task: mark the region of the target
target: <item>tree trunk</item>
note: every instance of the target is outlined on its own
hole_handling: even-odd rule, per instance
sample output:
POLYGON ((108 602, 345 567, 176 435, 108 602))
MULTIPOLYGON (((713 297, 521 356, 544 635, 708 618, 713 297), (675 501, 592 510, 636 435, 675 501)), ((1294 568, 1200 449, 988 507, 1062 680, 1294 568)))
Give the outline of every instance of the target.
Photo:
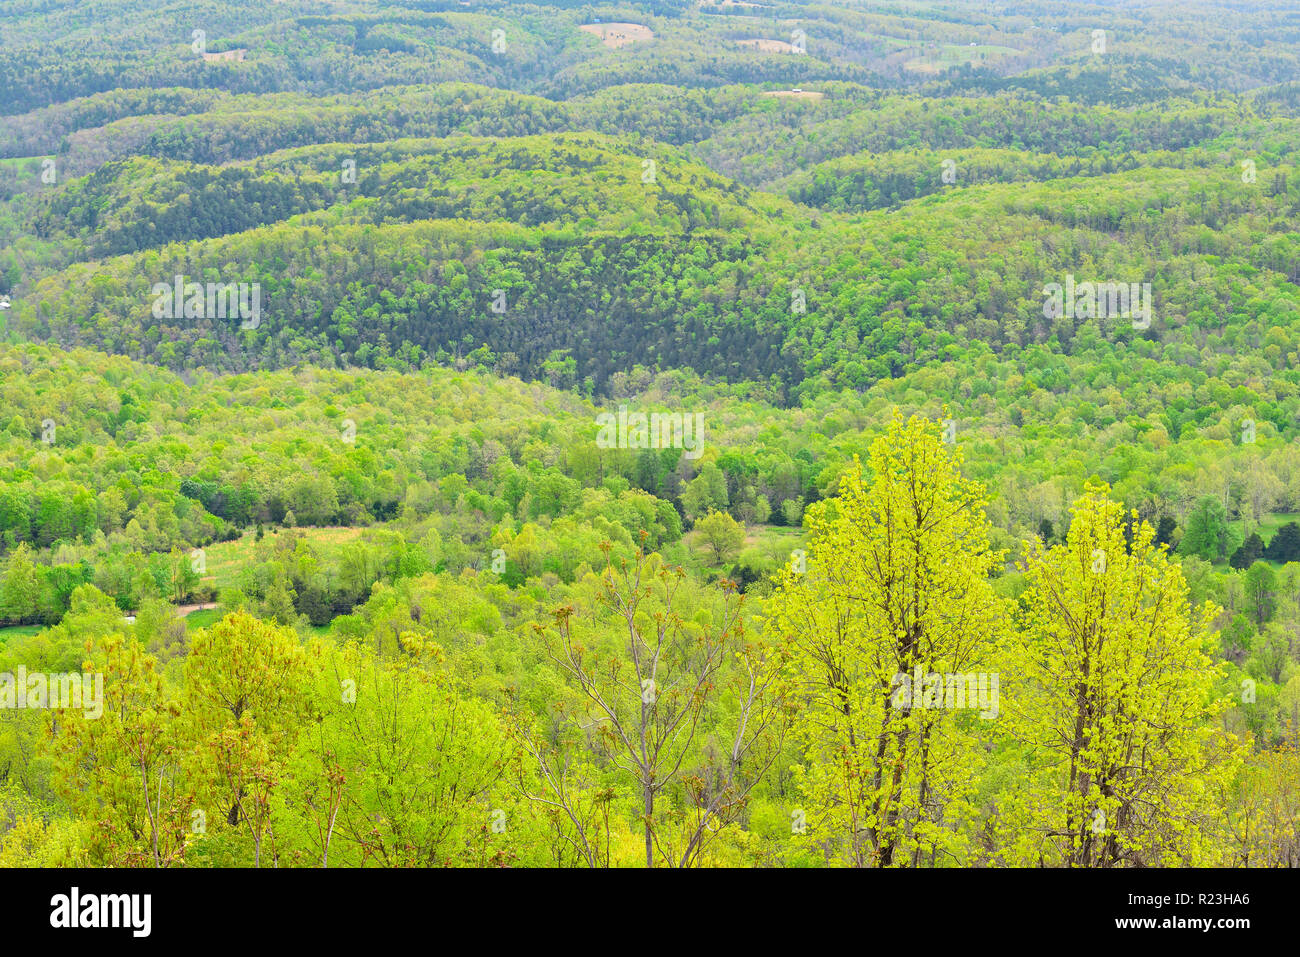
POLYGON ((653 785, 647 781, 643 786, 644 818, 644 838, 647 868, 654 868, 652 829, 652 820, 654 800, 653 785))

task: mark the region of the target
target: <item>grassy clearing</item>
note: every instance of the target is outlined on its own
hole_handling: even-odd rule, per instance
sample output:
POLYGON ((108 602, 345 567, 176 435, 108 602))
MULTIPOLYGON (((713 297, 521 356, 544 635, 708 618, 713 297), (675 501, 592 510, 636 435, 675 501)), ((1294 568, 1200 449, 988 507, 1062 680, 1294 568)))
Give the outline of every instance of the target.
POLYGON ((710 570, 716 572, 729 571, 738 563, 750 562, 761 554, 763 560, 761 564, 770 571, 787 562, 793 550, 804 547, 805 537, 803 529, 769 525, 751 525, 746 527, 746 535, 740 552, 728 558, 721 566, 716 563, 712 549, 707 545, 698 531, 693 530, 682 536, 689 556, 686 562, 687 567, 696 571, 710 570))
POLYGON ((216 607, 193 611, 184 618, 187 629, 191 631, 207 627, 219 621, 221 616, 216 607))
POLYGON ((9 639, 15 637, 36 635, 46 627, 39 625, 19 625, 0 628, 0 646, 6 644, 9 639))
MULTIPOLYGON (((1229 522, 1232 538, 1237 541, 1243 541, 1253 532, 1257 532, 1266 546, 1270 544, 1274 536, 1281 527, 1291 522, 1300 522, 1300 513, 1273 513, 1265 516, 1257 523, 1251 520, 1239 519, 1229 522)), ((1214 567, 1220 571, 1230 570, 1230 563, 1226 560, 1214 563, 1214 567)), ((1262 559, 1275 568, 1281 568, 1284 563, 1262 559)))
MULTIPOLYGON (((257 542, 255 532, 249 532, 239 539, 211 545, 204 548, 207 573, 202 580, 215 585, 218 591, 235 586, 241 569, 255 560, 257 542)), ((297 528, 311 542, 327 547, 349 543, 359 538, 366 529, 359 527, 297 528)), ((279 532, 268 529, 265 534, 266 539, 273 540, 279 532)))
POLYGON ((785 98, 809 100, 820 100, 824 98, 825 94, 819 91, 805 90, 801 89, 797 90, 793 90, 770 91, 766 91, 761 95, 766 96, 785 98))
POLYGON ((615 48, 637 42, 653 39, 654 33, 645 25, 623 22, 608 23, 586 24, 579 26, 580 30, 598 37, 608 47, 615 48))
POLYGON ((736 43, 741 46, 756 49, 762 52, 775 53, 791 53, 795 50, 792 44, 785 41, 769 39, 753 38, 737 40, 736 43))
POLYGON ((19 170, 31 168, 39 172, 42 162, 47 159, 53 159, 53 156, 35 156, 31 157, 22 157, 0 158, 0 169, 15 169, 19 170))
MULTIPOLYGON (((221 613, 216 607, 207 609, 197 610, 185 616, 184 620, 188 631, 193 632, 200 629, 207 628, 217 623, 222 617, 221 613)), ((320 637, 327 636, 332 631, 332 624, 322 626, 306 625, 305 629, 308 633, 320 637)))
POLYGON ((918 73, 936 74, 943 69, 963 64, 979 65, 992 63, 1004 57, 1017 55, 1023 51, 1006 46, 982 44, 935 43, 880 35, 878 39, 887 45, 902 50, 913 50, 920 54, 907 61, 904 65, 907 70, 918 73))
POLYGON ((1244 540, 1253 531, 1258 533, 1266 545, 1270 543, 1273 537, 1282 526, 1291 522, 1300 522, 1300 513, 1275 513, 1264 516, 1258 524, 1242 519, 1237 520, 1230 523, 1234 535, 1244 540))

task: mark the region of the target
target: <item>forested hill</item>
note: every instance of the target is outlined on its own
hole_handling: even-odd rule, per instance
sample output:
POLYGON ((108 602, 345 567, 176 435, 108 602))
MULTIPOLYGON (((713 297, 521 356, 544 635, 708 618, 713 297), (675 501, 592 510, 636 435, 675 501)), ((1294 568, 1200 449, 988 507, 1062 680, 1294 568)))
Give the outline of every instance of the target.
POLYGON ((1294 351, 1279 315, 1296 309, 1296 126, 1294 21, 1257 7, 1199 9, 1203 33, 1190 36, 1165 7, 1127 9, 1093 28, 1083 7, 1046 21, 938 8, 927 17, 855 7, 657 3, 635 6, 352 3, 345 12, 311 3, 153 4, 120 0, 89 10, 73 3, 19 3, 0 29, 8 54, 0 67, 0 156, 7 156, 0 288, 10 295, 9 334, 115 351, 177 370, 198 366, 235 371, 301 363, 397 368, 463 362, 608 395, 610 376, 639 364, 780 384, 786 402, 817 388, 863 388, 982 343, 997 351, 1041 343, 1069 355, 1092 338, 1227 351, 1278 328, 1282 354, 1294 351), (1043 287, 1066 276, 1151 284, 1157 316, 1141 333, 1093 320, 1043 316, 1043 287), (258 284, 261 294, 256 328, 228 316, 154 316, 154 285, 197 274, 220 261, 222 283, 258 284), (1268 42, 1248 45, 1226 24, 1268 24, 1268 42))
MULTIPOLYGON (((301 137, 281 120, 293 107, 236 112, 225 144, 200 130, 179 146, 206 161, 173 158, 160 132, 143 154, 108 160, 86 175, 16 197, 12 204, 27 228, 7 253, 13 303, 9 327, 20 335, 104 348, 168 366, 242 370, 299 363, 407 368, 460 361, 607 394, 610 375, 638 364, 692 369, 733 381, 775 378, 790 395, 810 377, 821 387, 860 387, 949 357, 978 340, 998 351, 1042 342, 1067 355, 1092 338, 1227 351, 1279 329, 1283 354, 1295 351, 1281 316, 1296 309, 1298 179, 1290 173, 1298 121, 1280 116, 1234 124, 1228 107, 1180 103, 1164 113, 1078 110, 1006 99, 919 101, 910 94, 863 99, 859 110, 802 129, 814 104, 772 106, 760 91, 729 88, 724 103, 747 97, 760 112, 697 130, 700 140, 675 146, 633 133, 560 132, 513 136, 460 135, 276 148, 301 137), (155 317, 152 289, 213 260, 223 264, 221 281, 261 285, 260 322, 254 330, 229 317, 155 317), (1156 312, 1148 329, 1043 313, 1043 287, 1067 276, 1151 283, 1156 312), (788 132, 758 159, 744 149, 785 118, 788 132), (850 152, 868 122, 879 152, 850 152), (929 105, 930 127, 909 127, 919 102, 929 105), (1054 134, 1071 143, 1061 154, 1042 150, 1054 134), (1253 181, 1243 183, 1242 158, 1256 157, 1253 181), (790 174, 792 157, 821 161, 790 174), (250 142, 268 151, 247 158, 250 142)), ((444 113, 494 100, 492 91, 463 87, 442 91, 444 113)), ((562 116, 523 111, 525 126, 561 125, 562 116)), ((366 113, 331 105, 343 122, 366 113)), ((397 94, 394 109, 420 95, 397 94)))

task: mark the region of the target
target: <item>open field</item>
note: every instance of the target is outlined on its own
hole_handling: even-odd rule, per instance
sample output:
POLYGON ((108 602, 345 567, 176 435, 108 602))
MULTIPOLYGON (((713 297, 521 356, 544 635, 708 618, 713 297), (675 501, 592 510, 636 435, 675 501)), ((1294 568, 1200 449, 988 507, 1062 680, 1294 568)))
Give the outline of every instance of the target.
POLYGON ((791 90, 769 91, 764 91, 763 95, 768 96, 782 98, 808 100, 820 100, 825 98, 825 92, 799 89, 793 89, 791 90))
POLYGON ((775 53, 790 53, 794 51, 793 45, 785 41, 770 39, 754 38, 737 40, 736 42, 739 46, 758 50, 762 52, 775 53))
POLYGON ((769 572, 788 561, 793 550, 803 547, 806 538, 803 530, 784 526, 754 524, 746 527, 744 542, 739 551, 730 556, 721 567, 717 564, 712 550, 698 531, 693 530, 684 534, 683 541, 687 549, 688 564, 700 570, 728 571, 737 563, 748 564, 753 563, 769 572))
MULTIPOLYGON (((212 544, 204 548, 207 573, 200 580, 214 585, 219 591, 235 586, 239 570, 253 560, 257 543, 255 532, 249 531, 240 539, 212 544)), ((363 534, 365 528, 336 526, 332 527, 311 527, 294 529, 311 541, 327 548, 355 541, 363 534)), ((272 528, 265 531, 266 538, 272 539, 283 531, 272 528)))
POLYGON ((44 626, 38 625, 18 625, 16 626, 0 627, 0 646, 3 646, 10 639, 21 636, 31 636, 37 634, 44 629, 44 626))
POLYGON ((641 41, 652 40, 655 34, 647 27, 641 24, 616 22, 612 23, 586 24, 580 25, 579 29, 599 38, 608 47, 615 48, 641 41))

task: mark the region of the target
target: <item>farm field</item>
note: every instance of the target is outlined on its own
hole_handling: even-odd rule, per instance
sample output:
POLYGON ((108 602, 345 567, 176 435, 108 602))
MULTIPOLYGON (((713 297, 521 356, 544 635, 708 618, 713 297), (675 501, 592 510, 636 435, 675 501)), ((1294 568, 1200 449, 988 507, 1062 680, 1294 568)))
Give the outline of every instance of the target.
POLYGON ((650 29, 643 24, 612 22, 609 23, 583 24, 578 28, 584 32, 589 33, 599 38, 606 47, 617 48, 641 41, 653 40, 654 34, 650 29))

